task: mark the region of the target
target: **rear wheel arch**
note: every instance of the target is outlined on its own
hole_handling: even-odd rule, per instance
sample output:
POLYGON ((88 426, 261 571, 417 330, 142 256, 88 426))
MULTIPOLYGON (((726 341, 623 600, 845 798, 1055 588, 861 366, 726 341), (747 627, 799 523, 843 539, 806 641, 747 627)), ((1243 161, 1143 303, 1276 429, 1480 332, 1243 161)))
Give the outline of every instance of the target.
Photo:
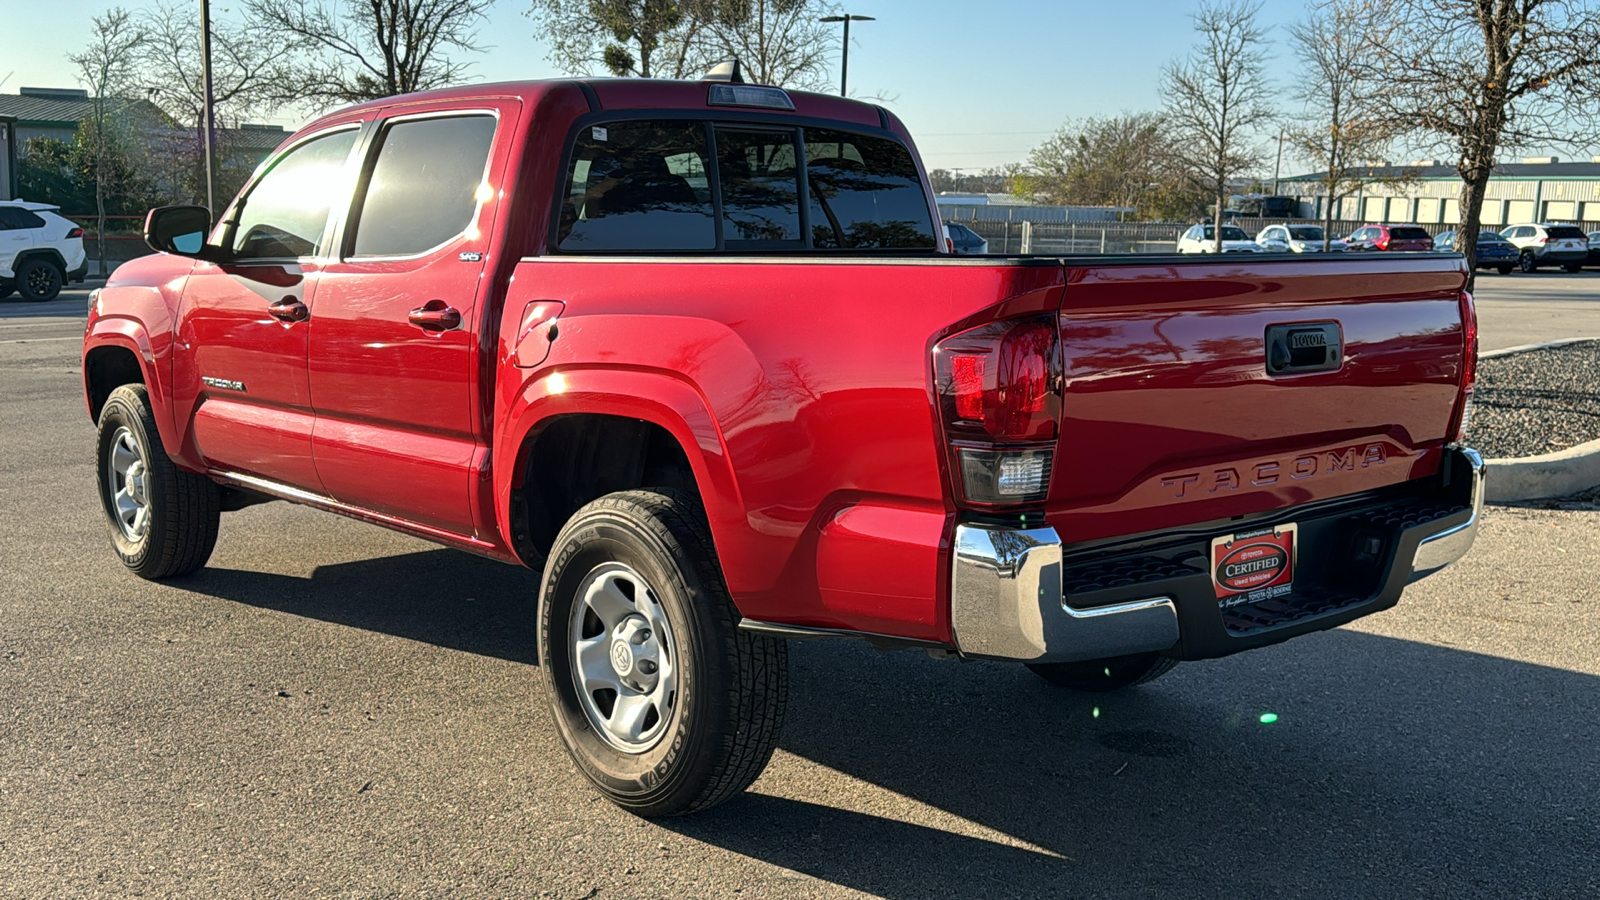
POLYGON ((53 248, 34 248, 19 252, 13 261, 12 266, 13 273, 27 260, 34 258, 42 258, 49 262, 57 268, 65 279, 68 271, 66 263, 60 252, 53 248))
POLYGON ((575 412, 555 414, 539 421, 521 440, 511 492, 511 538, 516 553, 532 566, 541 564, 568 519, 585 505, 607 494, 642 488, 667 488, 703 500, 699 479, 682 442, 665 425, 644 418, 601 412, 575 412))

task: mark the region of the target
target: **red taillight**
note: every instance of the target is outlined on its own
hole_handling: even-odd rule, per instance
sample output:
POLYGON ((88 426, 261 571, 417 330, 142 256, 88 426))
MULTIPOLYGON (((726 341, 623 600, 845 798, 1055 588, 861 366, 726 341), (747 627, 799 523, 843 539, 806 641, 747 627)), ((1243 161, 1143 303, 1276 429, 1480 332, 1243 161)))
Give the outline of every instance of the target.
POLYGON ((1450 429, 1451 439, 1457 443, 1463 442, 1470 425, 1478 355, 1478 324, 1472 295, 1465 291, 1460 295, 1459 306, 1463 329, 1463 358, 1460 390, 1450 429))
POLYGON ((75 227, 70 230, 66 236, 68 239, 75 238, 82 238, 84 233, 82 228, 78 227, 75 227))
POLYGON ((1390 238, 1386 235, 1378 240, 1375 245, 1378 249, 1386 251, 1389 250, 1390 244, 1390 238))
POLYGON ((971 505, 992 506, 1043 501, 1047 489, 1060 413, 1059 366, 1057 358, 1057 325, 1053 317, 990 323, 943 340, 934 350, 939 409, 963 501, 971 505))

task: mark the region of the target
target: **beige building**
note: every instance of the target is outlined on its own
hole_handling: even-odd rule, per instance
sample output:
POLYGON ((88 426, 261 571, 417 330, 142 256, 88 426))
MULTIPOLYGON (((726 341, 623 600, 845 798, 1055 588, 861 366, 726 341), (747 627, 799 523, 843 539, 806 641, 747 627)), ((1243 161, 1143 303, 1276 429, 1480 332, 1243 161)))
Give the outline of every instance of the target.
MULTIPOLYGON (((1482 213, 1484 227, 1540 222, 1582 223, 1600 227, 1600 155, 1588 162, 1564 162, 1554 157, 1533 158, 1498 166, 1489 183, 1482 213)), ((1461 179, 1455 167, 1427 159, 1411 165, 1365 170, 1375 177, 1406 177, 1408 183, 1398 188, 1380 184, 1368 185, 1357 194, 1343 198, 1334 218, 1348 222, 1411 222, 1432 226, 1451 226, 1460 222, 1461 179)), ((1326 200, 1318 173, 1281 179, 1279 190, 1283 196, 1297 196, 1303 211, 1316 218, 1322 218, 1326 200)))

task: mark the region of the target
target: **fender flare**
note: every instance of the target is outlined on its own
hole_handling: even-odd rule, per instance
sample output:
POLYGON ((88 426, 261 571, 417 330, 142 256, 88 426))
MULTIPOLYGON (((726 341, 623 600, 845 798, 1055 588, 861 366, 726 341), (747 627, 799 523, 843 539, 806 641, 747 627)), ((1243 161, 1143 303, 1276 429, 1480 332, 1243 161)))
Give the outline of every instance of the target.
POLYGON ((497 525, 507 546, 512 546, 510 494, 520 483, 532 437, 552 418, 567 414, 611 415, 647 421, 664 429, 678 442, 690 463, 729 587, 736 592, 749 582, 738 561, 751 558, 739 550, 750 530, 745 508, 724 437, 702 393, 680 376, 665 371, 603 367, 576 367, 541 371, 520 388, 507 412, 493 458, 507 462, 494 467, 494 491, 497 525))
POLYGON ((94 350, 110 347, 120 348, 131 352, 137 360, 149 398, 152 412, 163 447, 173 460, 186 460, 173 417, 173 405, 168 379, 162 378, 159 356, 143 323, 136 319, 122 315, 110 314, 99 317, 92 322, 84 340, 82 374, 86 411, 94 422, 91 402, 90 369, 86 361, 94 350))

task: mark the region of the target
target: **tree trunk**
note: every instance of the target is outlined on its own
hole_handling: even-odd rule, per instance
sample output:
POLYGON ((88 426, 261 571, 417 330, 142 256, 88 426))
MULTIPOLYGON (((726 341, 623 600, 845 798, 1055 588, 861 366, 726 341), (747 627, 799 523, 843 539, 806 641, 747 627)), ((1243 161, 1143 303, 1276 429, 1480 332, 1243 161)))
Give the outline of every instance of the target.
POLYGON ((1322 247, 1323 252, 1331 252, 1331 247, 1335 207, 1340 198, 1334 196, 1330 189, 1325 206, 1323 217, 1323 227, 1324 237, 1322 247))
POLYGON ((1215 204, 1215 211, 1213 219, 1214 229, 1214 251, 1219 254, 1223 253, 1223 241, 1222 237, 1223 221, 1223 213, 1225 201, 1224 194, 1219 191, 1215 204))
POLYGON ((95 184, 97 219, 97 250, 99 270, 97 274, 101 277, 106 276, 106 234, 107 220, 105 208, 104 175, 105 166, 104 153, 102 153, 97 165, 95 184))
POLYGON ((1455 243, 1456 249, 1465 256, 1469 272, 1468 291, 1472 290, 1475 284, 1477 239, 1480 229, 1482 205, 1491 173, 1490 166, 1484 165, 1470 168, 1465 171, 1460 203, 1461 218, 1455 243))

